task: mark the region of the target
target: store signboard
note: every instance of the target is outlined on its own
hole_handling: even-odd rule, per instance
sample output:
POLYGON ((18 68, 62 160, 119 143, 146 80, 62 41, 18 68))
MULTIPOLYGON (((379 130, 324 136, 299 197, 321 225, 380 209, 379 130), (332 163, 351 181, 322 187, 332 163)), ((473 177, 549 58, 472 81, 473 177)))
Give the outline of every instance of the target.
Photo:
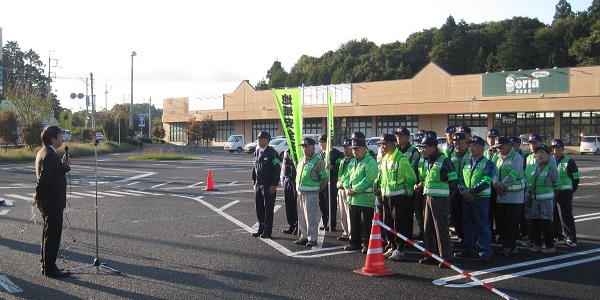
POLYGON ((482 74, 482 96, 506 96, 511 95, 534 94, 568 93, 570 85, 570 68, 557 68, 553 69, 512 71, 482 74))

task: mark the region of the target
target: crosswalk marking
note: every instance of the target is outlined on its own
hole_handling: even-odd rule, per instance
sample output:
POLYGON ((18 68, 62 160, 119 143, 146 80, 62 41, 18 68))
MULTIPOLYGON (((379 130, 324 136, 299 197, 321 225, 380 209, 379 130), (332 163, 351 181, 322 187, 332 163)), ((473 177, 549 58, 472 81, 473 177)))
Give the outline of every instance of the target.
MULTIPOLYGON (((90 197, 94 197, 97 196, 93 193, 89 193, 75 192, 71 192, 73 194, 81 195, 83 196, 90 197)), ((98 195, 99 198, 101 198, 105 196, 98 195)))
POLYGON ((100 191, 96 192, 100 195, 114 196, 117 197, 123 197, 123 195, 116 194, 111 192, 112 193, 102 192, 98 192, 100 191))
POLYGON ((7 194, 4 196, 8 197, 24 200, 29 202, 33 202, 33 197, 27 197, 19 195, 13 194, 7 194))
POLYGON ((10 211, 8 210, 2 210, 1 212, 0 210, 0 215, 5 215, 10 211))
POLYGON ((114 190, 116 191, 111 191, 112 193, 116 193, 125 195, 134 196, 143 196, 140 194, 127 192, 119 191, 114 190))

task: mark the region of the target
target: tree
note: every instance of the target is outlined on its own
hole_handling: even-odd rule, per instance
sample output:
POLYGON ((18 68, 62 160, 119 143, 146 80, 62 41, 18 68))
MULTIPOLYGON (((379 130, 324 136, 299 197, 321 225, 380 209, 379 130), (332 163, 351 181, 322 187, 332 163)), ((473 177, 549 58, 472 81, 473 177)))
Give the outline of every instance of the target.
POLYGON ((186 129, 186 133, 188 141, 188 145, 197 145, 201 138, 200 122, 195 119, 197 118, 191 118, 187 123, 186 129))
POLYGON ((217 130, 217 124, 215 120, 214 122, 212 115, 206 115, 200 122, 200 137, 204 142, 204 143, 208 149, 209 141, 211 140, 215 138, 216 138, 217 130))
POLYGON ((266 76, 269 81, 268 82, 268 88, 276 88, 283 87, 287 86, 287 78, 288 74, 282 66, 280 62, 279 61, 275 61, 272 66, 267 72, 266 76))
POLYGON ((553 20, 553 23, 559 20, 568 18, 574 16, 571 5, 565 0, 559 0, 559 1, 555 7, 555 12, 553 20))
POLYGON ((43 94, 39 92, 39 91, 36 87, 29 84, 25 81, 14 81, 11 86, 8 86, 5 92, 6 98, 14 106, 18 116, 20 117, 22 123, 26 123, 34 120, 41 121, 45 118, 50 116, 51 108, 43 94))
POLYGON ((152 136, 155 138, 159 139, 163 139, 166 135, 164 128, 161 123, 161 125, 157 125, 152 127, 152 136))
POLYGON ((24 123, 21 134, 22 139, 28 148, 32 149, 38 147, 42 145, 41 134, 43 129, 43 125, 41 121, 37 119, 32 119, 24 123))
POLYGON ((14 111, 8 109, 3 111, 0 115, 0 138, 4 141, 5 147, 5 151, 7 151, 8 147, 6 147, 10 144, 16 145, 18 138, 18 118, 14 111))

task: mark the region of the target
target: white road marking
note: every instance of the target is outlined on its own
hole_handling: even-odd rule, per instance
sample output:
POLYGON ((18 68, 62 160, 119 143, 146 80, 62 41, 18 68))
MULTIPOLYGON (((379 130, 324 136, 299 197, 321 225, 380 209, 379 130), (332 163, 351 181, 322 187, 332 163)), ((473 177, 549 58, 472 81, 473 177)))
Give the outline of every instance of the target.
POLYGON ((112 196, 117 197, 123 197, 123 195, 111 193, 103 192, 98 191, 97 193, 100 195, 112 196))
MULTIPOLYGON (((156 193, 148 192, 132 190, 124 190, 125 192, 136 193, 148 195, 162 195, 164 194, 156 193)), ((113 192, 118 192, 116 191, 115 191, 113 192)))
POLYGON ((134 185, 140 183, 138 182, 134 182, 127 184, 128 185, 134 185))
POLYGON ((151 188, 156 188, 161 186, 166 185, 170 183, 172 183, 172 181, 167 182, 163 183, 150 187, 151 188))
MULTIPOLYGON (((95 192, 86 193, 78 192, 71 192, 71 194, 73 194, 89 197, 96 197, 95 192)), ((102 198, 105 196, 98 195, 98 198, 102 198)))
MULTIPOLYGON (((473 276, 483 275, 491 273, 495 273, 500 271, 550 262, 558 260, 570 258, 583 255, 587 255, 600 252, 600 248, 579 252, 542 259, 498 267, 470 273, 473 276)), ((532 269, 483 280, 482 281, 486 283, 490 283, 498 281, 536 273, 556 269, 593 261, 600 260, 600 256, 593 257, 554 265, 532 269)), ((439 279, 433 281, 434 284, 439 285, 443 285, 447 287, 467 287, 480 286, 477 284, 472 282, 464 284, 449 284, 448 282, 465 278, 463 275, 456 275, 439 279)))
POLYGON ((204 183, 204 181, 200 181, 200 182, 187 186, 188 187, 194 187, 204 183))
POLYGON ((117 191, 115 190, 110 192, 115 193, 127 195, 140 196, 141 196, 143 195, 136 193, 130 193, 121 191, 117 191))
POLYGON ((128 182, 134 180, 136 180, 140 178, 151 176, 156 174, 158 173, 152 172, 147 172, 147 173, 131 177, 127 178, 117 181, 115 182, 128 182))
POLYGON ((229 207, 234 205, 238 203, 239 202, 241 201, 237 200, 236 200, 232 202, 225 205, 218 209, 221 211, 222 211, 228 208, 229 207))
POLYGON ((23 291, 23 290, 16 285, 4 275, 0 275, 0 286, 1 286, 10 293, 24 292, 23 291))
POLYGON ((0 215, 5 215, 11 210, 2 210, 1 212, 0 210, 0 215))
POLYGON ((600 167, 580 167, 582 168, 578 168, 579 173, 580 172, 584 172, 595 171, 600 170, 600 167))
POLYGON ((4 196, 8 197, 24 200, 29 202, 33 202, 33 197, 27 197, 19 195, 13 194, 7 194, 4 196))

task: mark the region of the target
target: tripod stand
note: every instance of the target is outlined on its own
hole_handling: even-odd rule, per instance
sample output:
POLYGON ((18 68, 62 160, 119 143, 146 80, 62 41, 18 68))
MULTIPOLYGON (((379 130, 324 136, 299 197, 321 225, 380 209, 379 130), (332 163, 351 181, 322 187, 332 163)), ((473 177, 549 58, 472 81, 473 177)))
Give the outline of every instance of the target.
POLYGON ((69 271, 73 271, 95 266, 97 270, 101 267, 111 271, 114 273, 120 274, 121 272, 117 270, 107 266, 106 263, 102 263, 99 258, 98 251, 99 253, 98 234, 98 183, 97 166, 98 162, 97 153, 97 146, 99 141, 96 138, 94 143, 95 151, 95 258, 92 264, 90 264, 70 269, 69 271))

